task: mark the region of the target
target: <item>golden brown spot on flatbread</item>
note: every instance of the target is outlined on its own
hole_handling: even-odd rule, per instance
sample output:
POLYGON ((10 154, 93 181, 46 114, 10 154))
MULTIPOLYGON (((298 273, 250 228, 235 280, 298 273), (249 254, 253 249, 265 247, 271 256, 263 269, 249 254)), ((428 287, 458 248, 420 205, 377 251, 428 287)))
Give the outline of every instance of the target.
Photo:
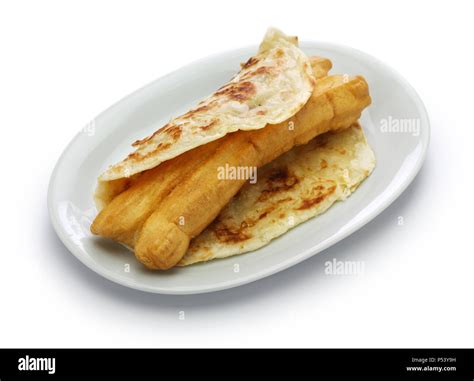
POLYGON ((181 126, 172 124, 169 124, 168 126, 161 130, 162 132, 167 134, 175 140, 177 140, 181 134, 181 126))
POLYGON ((128 159, 129 158, 133 160, 142 160, 146 158, 155 154, 156 152, 168 149, 171 145, 172 144, 168 142, 166 143, 160 143, 151 151, 146 154, 141 154, 137 152, 134 152, 128 155, 128 159))
MULTIPOLYGON (((144 143, 152 139, 159 134, 170 125, 168 124, 167 124, 160 129, 156 131, 152 134, 142 139, 138 140, 137 140, 133 143, 132 144, 133 147, 142 145, 144 143)), ((131 157, 134 155, 132 154, 128 156, 131 157)))
POLYGON ((279 58, 283 57, 284 53, 285 52, 281 49, 277 49, 275 52, 274 56, 276 57, 274 58, 279 58))
POLYGON ((320 163, 320 168, 323 169, 327 168, 328 166, 328 164, 326 160, 324 159, 322 159, 320 163))
POLYGON ((151 152, 143 156, 145 158, 151 155, 155 152, 167 149, 168 148, 171 146, 171 143, 159 143, 155 149, 151 152))
POLYGON ((218 123, 219 120, 217 119, 212 120, 209 124, 202 126, 198 127, 203 131, 205 131, 209 129, 217 123, 218 123))
POLYGON ((157 147, 157 149, 162 150, 164 150, 170 147, 171 145, 171 143, 160 143, 157 147))
POLYGON ((261 110, 259 111, 257 111, 257 115, 264 115, 267 113, 265 111, 261 110))
MULTIPOLYGON (((167 133, 169 135, 175 140, 177 140, 181 134, 181 126, 176 125, 168 123, 163 127, 147 137, 143 139, 135 141, 132 145, 133 146, 139 146, 147 142, 152 139, 159 134, 167 133)), ((165 144, 159 143, 163 146, 159 149, 158 150, 159 146, 152 152, 156 152, 165 148, 165 144)), ((133 157, 141 155, 135 155, 133 152, 129 157, 133 157)), ((149 155, 144 155, 147 156, 149 155)))
POLYGON ((215 95, 219 96, 220 95, 226 96, 231 99, 238 101, 244 101, 246 100, 256 93, 256 89, 255 85, 251 82, 247 81, 243 82, 232 83, 229 85, 216 92, 215 95))
POLYGON ((140 158, 142 156, 137 152, 133 152, 131 153, 126 157, 133 160, 136 159, 140 158))
POLYGON ((255 57, 251 57, 248 61, 243 64, 241 64, 241 68, 244 69, 246 69, 258 63, 259 61, 259 59, 255 57))
POLYGON ((241 76, 241 79, 245 79, 247 80, 253 77, 258 75, 269 74, 273 72, 274 70, 275 69, 269 66, 262 66, 257 69, 250 71, 241 76))
POLYGON ((211 224, 210 228, 213 232, 219 241, 223 243, 235 243, 244 241, 253 237, 250 234, 246 229, 253 227, 260 221, 267 217, 275 208, 275 206, 271 206, 259 213, 258 217, 254 218, 248 218, 241 222, 239 226, 227 226, 225 223, 218 220, 211 224))
POLYGON ((261 194, 258 199, 258 201, 265 201, 275 193, 285 191, 295 186, 299 181, 299 179, 288 171, 288 168, 280 168, 271 173, 267 180, 266 184, 265 189, 262 190, 261 194))
POLYGON ((242 227, 235 229, 225 226, 221 226, 213 228, 213 232, 219 241, 225 243, 234 243, 244 241, 252 237, 245 234, 242 227))
MULTIPOLYGON (((205 112, 215 107, 216 107, 217 103, 216 101, 212 101, 210 102, 201 106, 199 106, 189 111, 182 116, 182 118, 190 118, 196 114, 205 112)), ((204 102, 200 102, 201 105, 204 102)))
POLYGON ((318 192, 316 197, 308 198, 309 199, 304 199, 300 205, 297 209, 298 210, 302 210, 307 209, 322 202, 324 200, 331 194, 336 190, 336 185, 331 186, 326 192, 322 192, 320 191, 318 192))

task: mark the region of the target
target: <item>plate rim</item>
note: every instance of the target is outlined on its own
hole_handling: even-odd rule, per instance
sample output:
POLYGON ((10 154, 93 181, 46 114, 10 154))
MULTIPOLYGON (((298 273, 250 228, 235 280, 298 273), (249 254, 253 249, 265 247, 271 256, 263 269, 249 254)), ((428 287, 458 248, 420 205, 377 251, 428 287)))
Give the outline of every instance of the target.
MULTIPOLYGON (((381 60, 360 50, 344 45, 314 40, 303 40, 300 44, 301 49, 310 48, 324 49, 357 56, 365 61, 382 67, 392 75, 407 91, 420 113, 421 124, 427 127, 420 136, 422 151, 418 157, 413 169, 395 191, 389 195, 386 202, 380 207, 375 208, 343 232, 335 234, 328 238, 323 245, 317 248, 313 247, 265 269, 251 274, 212 285, 177 287, 157 287, 135 282, 131 279, 122 277, 102 266, 98 266, 95 262, 78 252, 76 246, 62 228, 54 206, 53 193, 58 180, 57 175, 61 164, 66 154, 82 135, 80 130, 66 146, 57 160, 50 177, 47 193, 47 203, 49 218, 57 235, 68 251, 89 269, 108 280, 117 284, 137 290, 150 293, 174 295, 185 295, 210 293, 241 286, 262 279, 289 268, 323 251, 354 233, 376 217, 385 210, 407 189, 419 172, 426 158, 431 136, 431 127, 429 117, 425 106, 421 98, 412 85, 397 71, 381 60)), ((171 72, 157 78, 120 99, 97 115, 93 121, 108 113, 116 106, 133 98, 155 83, 193 66, 218 57, 242 50, 255 49, 255 44, 222 51, 200 58, 182 66, 171 72)))

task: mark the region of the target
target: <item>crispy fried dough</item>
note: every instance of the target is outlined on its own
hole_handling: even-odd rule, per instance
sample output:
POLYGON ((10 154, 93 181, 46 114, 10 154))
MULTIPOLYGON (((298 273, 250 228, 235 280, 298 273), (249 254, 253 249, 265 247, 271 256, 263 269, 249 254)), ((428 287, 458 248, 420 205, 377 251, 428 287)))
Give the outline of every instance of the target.
MULTIPOLYGON (((146 171, 137 178, 128 189, 120 188, 120 193, 109 202, 100 212, 91 226, 91 231, 95 234, 113 239, 132 247, 135 243, 136 234, 141 228, 145 221, 169 193, 209 158, 223 142, 224 138, 191 150, 150 170, 146 171)), ((310 57, 314 78, 319 79, 326 76, 332 65, 330 60, 320 57, 310 57)))
POLYGON ((223 209, 218 216, 205 230, 192 240, 186 254, 176 266, 186 266, 199 262, 228 257, 259 249, 305 221, 323 213, 335 202, 346 200, 371 173, 375 167, 376 161, 374 153, 368 143, 360 125, 356 123, 350 127, 340 131, 321 134, 306 144, 297 146, 259 169, 257 183, 247 182, 223 209))
POLYGON ((357 121, 363 109, 371 103, 366 81, 361 77, 350 77, 337 75, 322 78, 317 82, 312 95, 304 107, 294 116, 285 122, 274 125, 269 125, 263 129, 252 131, 239 131, 228 135, 222 139, 222 143, 213 154, 208 157, 203 165, 198 166, 185 180, 172 190, 145 222, 136 240, 135 256, 150 269, 168 269, 177 264, 185 254, 191 239, 198 235, 216 216, 248 179, 236 179, 223 180, 218 178, 217 173, 219 168, 226 165, 233 166, 260 167, 286 152, 296 145, 304 144, 319 134, 348 127, 357 121))

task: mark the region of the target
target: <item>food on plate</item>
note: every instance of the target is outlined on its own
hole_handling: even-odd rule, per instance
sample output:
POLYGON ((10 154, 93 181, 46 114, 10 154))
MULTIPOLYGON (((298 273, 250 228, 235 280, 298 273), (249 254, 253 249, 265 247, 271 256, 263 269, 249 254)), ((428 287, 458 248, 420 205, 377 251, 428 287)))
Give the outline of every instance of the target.
POLYGON ((135 151, 100 175, 95 197, 99 212, 90 229, 93 233, 122 243, 133 249, 137 258, 149 269, 164 269, 237 254, 256 249, 300 223, 323 212, 334 202, 346 198, 373 169, 375 159, 357 122, 362 112, 371 102, 366 81, 361 76, 327 75, 332 63, 324 58, 308 58, 298 47, 296 38, 287 36, 275 29, 269 29, 256 56, 250 58, 234 78, 188 112, 172 120, 149 136, 134 143, 135 151), (234 176, 222 175, 223 170, 234 170, 234 176), (272 184, 277 184, 278 192, 272 193, 272 184), (281 222, 288 217, 294 222, 287 224, 281 222), (329 166, 322 168, 324 162, 329 166))
POLYGON ((249 178, 231 179, 220 179, 217 175, 219 168, 226 166, 235 167, 261 167, 298 144, 304 144, 319 134, 347 127, 357 121, 363 108, 370 102, 365 81, 359 78, 352 78, 345 82, 342 76, 331 76, 321 79, 317 84, 312 96, 303 109, 290 120, 255 131, 239 131, 226 136, 220 148, 167 195, 143 225, 136 239, 135 254, 140 261, 150 268, 166 269, 175 265, 184 255, 191 239, 197 236, 216 216, 245 183, 249 178))
MULTIPOLYGON (((103 207, 92 226, 92 232, 119 241, 131 247, 135 246, 136 233, 140 231, 143 224, 155 209, 157 204, 161 202, 166 196, 188 176, 206 161, 217 149, 223 143, 223 139, 219 139, 184 153, 173 159, 167 161, 156 167, 131 177, 107 182, 99 181, 99 187, 96 193, 97 206, 103 207), (124 184, 121 190, 117 192, 117 183, 124 184)), ((331 62, 327 59, 312 56, 310 60, 314 75, 317 79, 326 76, 331 67, 331 62)))
POLYGON ((296 38, 287 36, 275 29, 270 29, 265 36, 257 55, 250 58, 233 78, 187 113, 175 118, 149 136, 134 143, 135 151, 122 161, 112 166, 98 178, 104 182, 133 175, 156 166, 185 152, 236 131, 254 130, 263 128, 268 124, 280 123, 292 116, 306 104, 314 89, 314 80, 310 59, 297 47, 296 38))
POLYGON ((309 219, 325 212, 335 201, 344 201, 373 170, 375 166, 375 156, 367 142, 360 124, 356 123, 349 128, 336 132, 329 132, 319 136, 306 144, 295 147, 259 170, 256 184, 246 183, 237 194, 224 208, 217 217, 202 233, 192 240, 189 249, 177 266, 183 266, 218 258, 223 258, 259 249, 267 244, 273 239, 285 233, 290 229, 309 219))

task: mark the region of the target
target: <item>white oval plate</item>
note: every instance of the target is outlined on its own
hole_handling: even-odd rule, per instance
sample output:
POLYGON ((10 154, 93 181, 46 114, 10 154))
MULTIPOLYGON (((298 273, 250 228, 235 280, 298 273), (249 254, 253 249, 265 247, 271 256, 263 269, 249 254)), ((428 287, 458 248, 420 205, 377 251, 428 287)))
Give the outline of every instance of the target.
POLYGON ((423 162, 429 141, 430 128, 427 114, 422 102, 412 87, 398 74, 375 58, 354 49, 323 43, 310 42, 300 44, 307 55, 318 55, 330 58, 334 66, 331 73, 362 74, 368 82, 373 103, 363 114, 361 121, 369 142, 376 154, 377 166, 373 173, 348 200, 334 204, 326 213, 297 227, 260 250, 243 255, 163 272, 148 271, 136 261, 132 253, 120 245, 94 236, 89 231, 90 224, 97 213, 92 198, 97 176, 110 164, 118 161, 130 152, 130 143, 151 133, 151 126, 158 121, 164 124, 173 116, 181 114, 230 79, 239 68, 239 64, 245 61, 256 52, 257 47, 248 47, 212 56, 184 67, 133 93, 105 111, 73 139, 60 158, 51 177, 48 196, 48 204, 51 221, 62 242, 78 259, 95 272, 114 282, 143 291, 167 294, 186 294, 210 292, 238 286, 263 278, 292 266, 318 253, 353 233, 375 217, 398 197, 415 177, 423 162), (404 127, 407 132, 396 132, 397 124, 404 127), (235 263, 239 263, 239 272, 234 272, 235 263))

